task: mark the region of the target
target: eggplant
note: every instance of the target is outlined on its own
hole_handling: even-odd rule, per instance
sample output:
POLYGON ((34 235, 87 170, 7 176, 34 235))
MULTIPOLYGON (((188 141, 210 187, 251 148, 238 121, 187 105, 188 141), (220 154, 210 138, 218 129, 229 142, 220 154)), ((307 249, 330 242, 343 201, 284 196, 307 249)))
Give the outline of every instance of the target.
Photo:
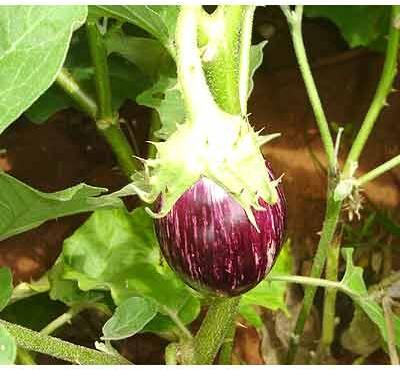
MULTIPOLYGON (((263 210, 253 210, 258 229, 250 222, 243 208, 221 187, 206 177, 202 177, 180 197, 166 216, 155 220, 155 231, 163 254, 170 267, 190 286, 196 290, 219 296, 236 296, 242 294, 256 286, 266 275, 271 269, 279 253, 284 240, 286 225, 286 202, 281 186, 277 185, 278 201, 271 205, 259 200, 263 210)), ((270 165, 266 163, 271 182, 274 178, 270 165)), ((157 210, 162 207, 162 198, 158 198, 156 205, 157 210)))

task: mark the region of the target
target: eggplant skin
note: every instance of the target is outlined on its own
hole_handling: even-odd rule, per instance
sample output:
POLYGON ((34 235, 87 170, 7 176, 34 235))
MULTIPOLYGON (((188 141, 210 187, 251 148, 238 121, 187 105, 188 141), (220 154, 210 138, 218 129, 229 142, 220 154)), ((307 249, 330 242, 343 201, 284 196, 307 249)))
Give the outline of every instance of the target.
MULTIPOLYGON (((202 178, 183 194, 177 201, 172 209, 165 217, 155 220, 155 230, 163 254, 170 267, 191 287, 199 291, 219 296, 234 296, 242 294, 256 286, 266 275, 271 269, 279 253, 284 240, 286 225, 286 202, 282 188, 278 185, 278 192, 279 200, 274 205, 269 205, 261 200, 260 204, 266 209, 262 211, 253 211, 260 232, 251 224, 243 208, 222 188, 207 178, 202 178)), ((157 199, 156 208, 161 208, 162 199, 157 199)), ((271 180, 273 175, 268 164, 271 180)))

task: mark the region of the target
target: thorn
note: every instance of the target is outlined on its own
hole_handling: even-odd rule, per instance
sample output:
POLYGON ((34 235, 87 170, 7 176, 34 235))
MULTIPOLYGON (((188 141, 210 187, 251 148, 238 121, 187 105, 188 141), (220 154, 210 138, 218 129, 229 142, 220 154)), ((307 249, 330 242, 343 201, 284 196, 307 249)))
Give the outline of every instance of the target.
POLYGON ((399 90, 394 88, 392 88, 391 91, 393 93, 399 92, 399 90))

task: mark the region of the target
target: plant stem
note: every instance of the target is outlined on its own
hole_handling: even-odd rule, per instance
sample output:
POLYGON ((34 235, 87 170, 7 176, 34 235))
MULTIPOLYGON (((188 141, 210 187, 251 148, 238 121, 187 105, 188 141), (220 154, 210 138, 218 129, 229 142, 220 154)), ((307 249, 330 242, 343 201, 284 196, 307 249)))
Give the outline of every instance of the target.
POLYGON ((98 108, 96 103, 79 85, 74 79, 66 68, 62 68, 58 75, 56 80, 58 84, 78 105, 82 110, 90 116, 94 118, 96 117, 98 108))
POLYGON ((218 360, 219 365, 228 365, 232 364, 232 353, 234 345, 235 334, 236 330, 236 324, 235 320, 231 323, 231 327, 228 330, 227 334, 221 348, 218 360))
MULTIPOLYGON (((331 355, 331 346, 334 339, 335 327, 336 297, 337 293, 336 289, 325 290, 324 297, 322 329, 322 333, 318 348, 318 354, 317 358, 321 361, 331 355)), ((337 278, 339 261, 340 241, 336 239, 328 250, 327 256, 325 278, 331 281, 337 281, 337 278)))
POLYGON ((357 179, 357 185, 360 186, 364 185, 364 184, 373 180, 379 176, 399 165, 400 165, 400 155, 397 155, 397 156, 388 161, 385 162, 369 172, 361 176, 357 179))
POLYGON ((315 82, 309 65, 302 34, 302 18, 303 6, 297 5, 294 12, 290 10, 289 6, 283 6, 281 7, 289 23, 294 49, 300 69, 311 104, 317 122, 328 161, 329 174, 335 174, 337 165, 337 160, 335 156, 334 144, 327 120, 325 115, 315 82))
POLYGON ((105 365, 106 364, 114 365, 123 364, 130 364, 129 361, 115 356, 74 344, 55 338, 51 337, 3 320, 0 320, 0 324, 6 328, 15 339, 18 346, 27 350, 44 354, 76 364, 88 365, 99 364, 105 365))
POLYGON ((392 5, 391 18, 388 43, 387 46, 385 60, 381 77, 372 102, 366 115, 359 131, 352 145, 344 166, 343 171, 344 177, 351 175, 350 171, 353 163, 357 163, 362 151, 373 128, 377 118, 385 105, 387 105, 386 99, 391 91, 393 82, 397 71, 397 63, 400 29, 399 31, 400 5, 392 5))
POLYGON ((194 339, 193 345, 194 349, 194 356, 193 360, 194 364, 212 364, 220 348, 224 341, 228 331, 237 314, 240 297, 236 297, 232 298, 215 298, 211 304, 199 330, 194 339))
POLYGON ((175 324, 178 328, 182 337, 186 340, 191 340, 193 337, 191 333, 184 324, 176 313, 176 312, 173 311, 164 306, 163 308, 166 313, 168 314, 171 319, 175 324))
POLYGON ((58 317, 41 330, 40 333, 46 335, 50 335, 58 329, 71 321, 73 317, 74 317, 80 313, 84 308, 83 306, 75 306, 77 307, 72 307, 66 312, 58 317))
POLYGON ((134 153, 128 141, 120 128, 119 123, 118 113, 113 111, 111 95, 111 88, 108 69, 106 48, 103 38, 95 21, 89 20, 86 25, 90 52, 95 71, 95 82, 96 88, 98 109, 95 118, 97 127, 111 146, 121 168, 129 179, 138 168, 138 164, 134 158, 134 153))
POLYGON ((95 71, 95 81, 98 105, 98 115, 104 126, 115 124, 118 121, 112 107, 111 90, 107 60, 107 53, 104 41, 99 29, 96 21, 92 20, 88 20, 86 24, 90 52, 95 71))
POLYGON ((111 147, 117 159, 119 165, 124 174, 129 178, 139 169, 139 165, 135 159, 133 150, 126 137, 118 125, 114 124, 101 131, 101 132, 111 147))
POLYGON ((336 281, 332 281, 324 279, 309 277, 297 275, 274 275, 268 276, 266 278, 267 281, 279 281, 289 283, 301 284, 302 285, 314 287, 318 287, 330 289, 337 289, 348 295, 353 296, 353 292, 349 290, 346 286, 342 285, 341 282, 336 281))
MULTIPOLYGON (((342 203, 334 200, 333 191, 329 189, 328 192, 327 207, 321 235, 313 262, 310 274, 311 278, 319 278, 323 270, 325 263, 328 248, 331 244, 338 224, 342 203)), ((305 289, 303 304, 300 313, 298 317, 293 335, 290 341, 287 357, 287 363, 291 364, 294 361, 301 336, 303 332, 306 321, 310 313, 316 291, 316 287, 310 286, 305 289)))

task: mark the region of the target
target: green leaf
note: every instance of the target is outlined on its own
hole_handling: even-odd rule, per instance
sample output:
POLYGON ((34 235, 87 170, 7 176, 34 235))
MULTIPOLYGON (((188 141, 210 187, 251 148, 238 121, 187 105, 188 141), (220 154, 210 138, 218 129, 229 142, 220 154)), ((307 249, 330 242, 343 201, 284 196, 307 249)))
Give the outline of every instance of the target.
POLYGON ((253 78, 256 71, 260 66, 262 64, 263 58, 263 49, 264 47, 267 43, 267 41, 263 41, 256 45, 252 45, 250 48, 249 72, 249 88, 248 97, 250 96, 254 87, 254 85, 253 78))
POLYGON ((119 340, 131 337, 143 329, 148 322, 152 320, 157 313, 157 305, 151 298, 131 297, 124 301, 117 308, 112 317, 107 321, 103 327, 103 335, 102 340, 119 340))
POLYGON ((175 53, 175 49, 173 43, 175 28, 179 7, 174 5, 162 6, 132 5, 98 5, 93 7, 97 15, 112 17, 124 22, 129 22, 141 28, 159 40, 173 56, 175 53))
POLYGON ((2 311, 7 305, 12 295, 13 287, 12 274, 9 268, 0 268, 0 311, 2 311))
POLYGON ((16 344, 14 339, 5 328, 1 325, 0 326, 0 365, 14 364, 16 357, 16 350, 17 352, 16 344))
POLYGON ((159 41, 153 39, 140 37, 129 36, 123 33, 121 29, 109 31, 105 36, 105 38, 108 54, 116 53, 119 54, 138 67, 141 72, 153 80, 157 77, 160 70, 162 68, 169 64, 171 70, 175 68, 174 63, 167 51, 159 41))
POLYGON ((155 132, 155 136, 160 139, 167 139, 170 135, 176 131, 177 125, 184 123, 185 117, 185 108, 179 87, 176 78, 172 78, 161 76, 158 82, 149 89, 137 96, 136 101, 139 105, 141 105, 153 108, 158 112, 161 122, 161 128, 155 132))
MULTIPOLYGON (((348 293, 366 314, 370 319, 370 320, 376 324, 384 340, 387 341, 387 332, 384 315, 383 308, 378 304, 373 295, 369 295, 363 278, 363 268, 356 266, 354 266, 352 258, 353 253, 353 249, 349 248, 345 248, 341 250, 346 261, 346 269, 345 274, 340 284, 346 289, 348 293)), ((400 319, 397 315, 393 317, 395 333, 396 345, 400 347, 400 319)))
POLYGON ((9 237, 36 227, 48 220, 64 216, 85 212, 92 211, 98 208, 121 206, 122 202, 119 199, 107 196, 97 197, 108 189, 94 187, 84 184, 80 184, 62 191, 51 193, 45 193, 34 189, 5 173, 0 171, 0 241, 9 237))
POLYGON ((390 6, 353 5, 346 5, 342 6, 333 5, 304 6, 304 14, 309 17, 322 17, 327 18, 337 25, 344 38, 351 48, 362 46, 377 48, 383 50, 385 43, 384 37, 388 34, 390 15, 390 6))
POLYGON ((53 82, 62 66, 70 43, 72 32, 85 21, 87 14, 87 6, 47 6, 3 6, 0 13, 0 28, 2 36, 0 43, 0 84, 2 88, 0 92, 0 133, 30 106, 53 82))
POLYGON ((98 210, 69 238, 65 241, 61 258, 65 268, 63 277, 77 282, 80 289, 84 291, 97 290, 109 290, 115 303, 119 305, 127 299, 136 296, 151 298, 158 304, 159 314, 168 316, 172 314, 185 319, 185 323, 193 321, 197 316, 198 312, 190 308, 189 316, 185 314, 189 311, 185 307, 192 291, 174 274, 166 264, 160 262, 160 252, 153 228, 153 219, 147 214, 143 208, 139 208, 130 213, 122 209, 98 210))
POLYGON ((102 292, 95 291, 91 291, 85 292, 79 289, 78 285, 76 281, 68 280, 63 278, 63 274, 65 273, 65 267, 62 262, 58 260, 49 272, 49 276, 50 290, 49 295, 51 299, 60 301, 64 303, 69 306, 73 306, 78 304, 89 303, 99 301, 105 296, 102 292))
MULTIPOLYGON (((271 310, 281 310, 288 314, 287 307, 285 301, 285 295, 287 284, 283 282, 274 281, 274 282, 264 280, 253 289, 243 295, 240 302, 239 307, 240 314, 253 325, 256 327, 260 327, 262 322, 253 306, 261 306, 271 310)), ((283 247, 275 264, 268 276, 281 275, 292 275, 293 263, 290 240, 288 240, 283 247)))

